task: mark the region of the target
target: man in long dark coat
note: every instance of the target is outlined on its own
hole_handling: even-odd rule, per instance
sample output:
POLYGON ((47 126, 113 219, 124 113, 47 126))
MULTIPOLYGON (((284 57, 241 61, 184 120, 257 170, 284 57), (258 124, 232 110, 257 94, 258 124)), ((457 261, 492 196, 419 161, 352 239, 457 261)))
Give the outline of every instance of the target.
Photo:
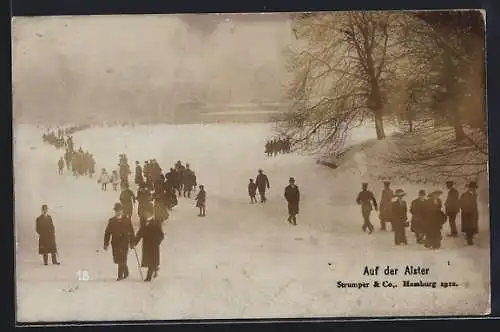
POLYGON ((460 199, 461 219, 461 230, 466 236, 467 245, 473 245, 473 239, 474 235, 478 233, 478 217, 477 194, 476 192, 477 186, 476 182, 470 182, 467 186, 467 191, 463 193, 460 199))
POLYGON ((362 226, 363 233, 368 229, 370 235, 373 231, 374 227, 370 220, 370 215, 373 208, 376 212, 378 209, 377 202, 372 192, 368 190, 368 183, 362 183, 362 191, 358 195, 356 199, 356 203, 361 206, 361 211, 364 222, 362 226))
POLYGON ((261 199, 261 203, 266 203, 267 199, 265 195, 266 191, 266 189, 270 189, 270 186, 269 181, 267 175, 264 174, 262 169, 260 169, 259 168, 257 177, 255 182, 258 188, 261 199))
POLYGON ((134 193, 129 187, 128 183, 122 183, 121 188, 122 186, 122 191, 120 194, 120 202, 123 206, 123 213, 130 218, 132 218, 132 214, 134 211, 134 206, 136 199, 134 193))
POLYGON ((284 196, 288 204, 288 214, 289 212, 288 222, 293 225, 297 225, 296 219, 296 215, 299 213, 299 209, 300 193, 298 186, 295 185, 295 180, 292 176, 289 180, 289 185, 285 189, 284 196))
POLYGON ((42 213, 36 220, 36 231, 39 236, 39 254, 42 255, 44 265, 48 265, 48 254, 51 254, 52 263, 55 265, 61 264, 57 260, 57 250, 55 234, 55 229, 52 218, 48 213, 48 207, 45 203, 42 207, 42 213))
POLYGON ((460 209, 459 195, 458 191, 454 187, 454 181, 446 181, 446 185, 448 189, 448 193, 447 197, 445 201, 445 212, 449 223, 450 229, 450 234, 447 236, 457 237, 458 233, 456 223, 456 217, 460 209))
POLYGON ((70 169, 72 157, 72 152, 71 154, 70 150, 66 150, 65 154, 64 155, 65 162, 66 166, 66 168, 69 172, 70 169))
POLYGON ((424 233, 426 218, 426 201, 425 199, 426 193, 423 189, 418 192, 418 198, 411 202, 410 211, 412 215, 411 224, 411 231, 415 233, 416 241, 418 244, 422 244, 424 240, 424 233))
POLYGON ((129 174, 131 173, 128 165, 126 164, 119 164, 119 173, 122 185, 123 184, 127 184, 127 186, 129 182, 128 181, 129 174))
POLYGON ((406 195, 402 189, 397 189, 394 194, 396 200, 392 202, 391 210, 391 214, 392 230, 394 233, 394 241, 396 245, 404 244, 407 245, 407 239, 405 230, 407 221, 407 203, 402 199, 406 195))
POLYGON ((390 186, 390 182, 386 181, 384 184, 384 188, 382 191, 379 209, 379 215, 381 230, 386 230, 386 223, 391 223, 391 219, 392 215, 391 211, 392 201, 394 194, 390 186))
POLYGON ((135 246, 142 239, 143 243, 142 248, 142 256, 141 267, 148 267, 147 275, 144 281, 147 282, 151 281, 152 277, 157 275, 157 271, 160 263, 160 245, 164 238, 164 234, 161 227, 161 221, 155 218, 150 208, 144 210, 146 220, 144 225, 140 228, 135 237, 135 246))
POLYGON ((446 221, 446 216, 442 209, 442 202, 440 198, 442 191, 438 190, 428 194, 428 198, 426 202, 426 214, 425 237, 425 247, 431 249, 439 249, 441 246, 442 237, 441 230, 443 225, 446 221))
POLYGON ((144 182, 139 187, 136 197, 138 203, 138 207, 137 212, 141 225, 143 225, 145 219, 144 214, 144 210, 149 207, 152 206, 152 200, 151 193, 144 182))
POLYGON ((196 176, 194 172, 190 169, 190 165, 186 163, 186 168, 183 174, 183 194, 185 198, 186 196, 191 199, 191 194, 193 190, 196 186, 197 185, 196 180, 196 176))
POLYGON ((127 278, 129 274, 128 265, 127 267, 128 250, 134 248, 134 230, 130 218, 123 213, 123 206, 117 202, 114 207, 115 216, 109 219, 104 236, 104 250, 107 250, 111 239, 113 259, 114 263, 118 265, 118 274, 117 281, 127 278))
POLYGON ((139 161, 136 161, 135 176, 135 184, 139 185, 137 186, 141 185, 144 180, 143 177, 142 169, 139 163, 139 161))
POLYGON ((136 200, 136 198, 134 194, 129 188, 128 184, 126 183, 122 185, 122 191, 119 198, 121 204, 122 204, 124 213, 128 218, 132 218, 133 208, 134 204, 136 200))

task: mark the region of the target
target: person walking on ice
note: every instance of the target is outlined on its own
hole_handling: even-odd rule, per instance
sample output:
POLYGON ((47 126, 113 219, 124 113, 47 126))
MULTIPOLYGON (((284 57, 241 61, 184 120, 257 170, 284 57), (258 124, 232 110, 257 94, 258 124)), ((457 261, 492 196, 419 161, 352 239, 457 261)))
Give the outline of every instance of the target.
POLYGON ((446 181, 446 186, 448 190, 448 194, 444 204, 445 206, 445 213, 449 224, 450 230, 449 237, 457 237, 458 233, 456 223, 456 217, 460 209, 459 195, 458 191, 454 187, 455 183, 452 181, 446 181))
POLYGON ((478 233, 478 217, 477 194, 477 189, 478 187, 476 182, 470 182, 467 186, 467 191, 462 194, 460 198, 461 220, 461 231, 465 233, 467 245, 474 245, 473 239, 474 235, 478 233))
POLYGON ((428 194, 426 209, 426 223, 425 244, 424 246, 429 249, 437 249, 441 248, 442 235, 441 232, 443 224, 446 222, 446 216, 442 209, 442 202, 440 198, 443 192, 439 190, 437 190, 428 194))
POLYGON ((135 237, 135 247, 142 238, 142 254, 141 267, 145 267, 148 268, 146 277, 144 281, 149 282, 152 278, 157 276, 157 273, 160 262, 160 245, 164 238, 164 234, 161 225, 162 221, 153 216, 153 212, 150 207, 144 209, 144 213, 145 221, 144 225, 140 228, 135 237))
POLYGON ((113 191, 117 191, 118 190, 118 186, 120 183, 120 177, 117 171, 118 170, 113 170, 111 178, 111 182, 113 187, 113 191))
POLYGON ((289 180, 289 185, 285 189, 284 196, 288 204, 288 214, 289 212, 288 222, 292 225, 296 226, 297 224, 296 220, 296 216, 299 212, 299 207, 300 195, 299 188, 295 184, 295 180, 292 176, 289 180))
POLYGON ((362 183, 362 191, 357 195, 356 203, 361 206, 361 211, 364 222, 361 229, 365 232, 367 228, 370 235, 373 231, 374 227, 371 223, 370 219, 370 215, 372 210, 378 211, 377 202, 372 192, 368 190, 368 183, 362 183))
POLYGON ((426 194, 425 190, 421 189, 418 193, 418 198, 414 199, 411 203, 410 208, 410 213, 412 214, 411 225, 411 231, 415 233, 416 240, 417 244, 423 244, 424 242, 425 227, 426 219, 426 194))
POLYGON ((52 218, 48 213, 48 206, 44 203, 41 208, 42 213, 36 220, 36 231, 39 236, 39 253, 43 258, 43 264, 48 266, 48 254, 52 254, 51 255, 52 264, 57 265, 61 265, 57 260, 57 250, 55 233, 55 229, 52 218))
POLYGON ((391 210, 391 214, 392 230, 394 233, 394 243, 397 245, 403 244, 407 245, 407 239, 405 229, 408 225, 407 210, 407 204, 403 197, 407 194, 401 189, 397 189, 394 194, 395 199, 392 203, 391 210))
POLYGON ((391 188, 390 189, 391 182, 385 180, 384 184, 384 188, 381 195, 379 210, 380 229, 384 231, 386 230, 386 224, 391 222, 392 212, 391 214, 392 201, 394 194, 391 188))
POLYGON ((136 201, 136 198, 133 192, 129 188, 129 187, 128 183, 122 183, 121 188, 122 186, 122 190, 119 197, 119 200, 123 207, 123 213, 129 218, 131 218, 133 213, 134 205, 136 201))
POLYGON ((98 182, 99 184, 100 182, 102 191, 106 191, 107 189, 107 185, 110 181, 110 178, 105 168, 103 168, 99 177, 98 182))
POLYGON ((123 212, 123 206, 119 203, 114 204, 114 217, 110 218, 104 234, 104 242, 103 249, 106 251, 111 243, 112 248, 113 262, 118 265, 118 274, 117 281, 123 280, 129 276, 129 272, 127 264, 128 250, 134 248, 135 235, 131 221, 123 212))
POLYGON ((198 216, 201 217, 207 216, 206 215, 206 193, 203 185, 200 185, 199 187, 199 191, 195 199, 196 201, 196 207, 200 208, 199 209, 199 213, 198 216))
POLYGON ((249 179, 248 189, 248 193, 250 197, 251 200, 250 201, 251 204, 257 203, 256 194, 257 189, 257 185, 255 184, 253 179, 249 179))
POLYGON ((267 199, 265 195, 266 191, 266 189, 270 189, 270 186, 269 181, 267 175, 264 174, 262 169, 259 169, 258 172, 259 173, 256 178, 256 184, 258 188, 261 199, 261 203, 266 203, 267 199))
POLYGON ((58 162, 58 174, 61 175, 63 174, 64 165, 64 161, 63 157, 61 157, 58 162))

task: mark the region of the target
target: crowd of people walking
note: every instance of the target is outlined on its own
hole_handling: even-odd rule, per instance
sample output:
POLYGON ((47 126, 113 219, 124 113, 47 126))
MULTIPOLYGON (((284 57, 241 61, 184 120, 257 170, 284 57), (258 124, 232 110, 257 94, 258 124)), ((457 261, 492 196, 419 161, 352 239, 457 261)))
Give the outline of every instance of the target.
POLYGON ((370 234, 374 231, 374 227, 370 220, 370 216, 373 210, 379 212, 380 229, 383 231, 387 230, 387 225, 391 225, 391 229, 394 233, 394 244, 399 245, 408 245, 406 231, 407 227, 415 235, 416 243, 421 244, 430 249, 437 249, 441 248, 443 226, 448 223, 450 230, 449 237, 458 237, 459 234, 456 221, 460 213, 461 231, 465 235, 466 245, 473 245, 474 235, 478 233, 478 225, 477 182, 468 183, 464 192, 460 195, 453 181, 447 181, 446 186, 448 191, 444 205, 441 199, 443 191, 437 190, 426 193, 424 189, 419 190, 417 197, 411 201, 410 208, 404 198, 406 194, 403 189, 392 190, 390 181, 385 181, 381 196, 379 207, 372 191, 368 190, 368 183, 362 183, 362 190, 356 198, 356 203, 361 206, 361 212, 363 220, 362 229, 370 234), (411 219, 407 216, 411 213, 411 219))
MULTIPOLYGON (((189 164, 179 160, 166 172, 154 158, 143 162, 135 161, 135 168, 133 173, 126 154, 121 153, 118 159, 118 169, 112 169, 111 174, 103 167, 97 181, 103 191, 107 191, 109 183, 115 192, 120 188, 118 202, 114 204, 115 215, 109 219, 104 234, 103 247, 106 251, 111 243, 114 264, 118 265, 117 280, 127 279, 129 272, 127 265, 128 250, 133 248, 142 240, 142 261, 139 267, 146 267, 148 272, 144 281, 150 281, 158 275, 160 258, 159 247, 165 236, 161 226, 168 220, 170 212, 178 203, 178 198, 190 199, 194 198, 199 217, 205 217, 207 196, 204 186, 198 184, 196 175, 189 164), (132 221, 136 204, 140 229, 135 233, 132 221), (137 193, 132 192, 129 179, 132 174, 137 193)), ((448 192, 444 205, 441 199, 443 191, 437 190, 428 193, 423 189, 419 191, 417 197, 408 205, 404 198, 408 194, 402 189, 392 190, 390 181, 385 181, 379 204, 374 194, 368 188, 368 183, 362 183, 362 189, 356 197, 356 203, 360 205, 363 222, 362 227, 363 232, 373 233, 374 227, 370 219, 372 211, 378 211, 381 231, 392 229, 395 245, 407 245, 408 241, 406 231, 408 227, 415 235, 415 242, 431 249, 441 248, 443 226, 448 222, 450 229, 450 237, 458 237, 457 217, 460 213, 461 230, 465 235, 467 245, 472 245, 474 236, 478 231, 477 182, 469 182, 466 190, 460 195, 453 181, 446 181, 448 192)), ((45 133, 42 140, 60 149, 65 148, 65 154, 58 162, 59 174, 63 174, 64 166, 76 176, 87 175, 91 178, 94 173, 95 163, 92 154, 83 151, 81 147, 75 152, 73 139, 70 135, 64 140, 65 131, 45 133)), ((43 257, 44 264, 48 265, 48 255, 51 254, 53 264, 58 264, 54 225, 51 217, 48 213, 48 207, 45 203, 42 207, 42 214, 36 219, 36 230, 39 235, 39 252, 43 257)), ((297 217, 299 213, 300 191, 293 177, 289 177, 289 184, 284 188, 283 197, 288 206, 288 223, 297 227, 297 217)), ((267 202, 266 192, 271 189, 269 178, 260 168, 255 178, 249 179, 248 192, 251 204, 257 203, 257 191, 262 204, 267 202)), ((290 152, 288 140, 275 140, 266 144, 266 153, 269 155, 290 152)))

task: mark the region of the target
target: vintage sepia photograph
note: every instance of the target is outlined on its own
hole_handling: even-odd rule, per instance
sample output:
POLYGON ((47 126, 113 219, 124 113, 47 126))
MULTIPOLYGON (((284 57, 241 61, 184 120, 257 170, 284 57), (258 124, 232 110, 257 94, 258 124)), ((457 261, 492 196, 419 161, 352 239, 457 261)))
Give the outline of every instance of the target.
POLYGON ((446 11, 338 11, 334 12, 13 17, 12 24, 13 136, 16 317, 18 323, 171 320, 486 315, 490 313, 490 236, 485 47, 485 12, 480 10, 450 10, 446 11))

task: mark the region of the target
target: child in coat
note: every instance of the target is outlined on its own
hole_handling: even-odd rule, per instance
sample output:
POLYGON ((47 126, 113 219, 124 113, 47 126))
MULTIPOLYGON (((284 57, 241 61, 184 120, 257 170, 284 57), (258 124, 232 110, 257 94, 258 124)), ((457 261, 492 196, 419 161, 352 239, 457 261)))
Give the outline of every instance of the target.
POLYGON ((198 216, 203 217, 206 215, 205 206, 206 208, 206 193, 203 185, 200 185, 199 187, 199 191, 195 199, 196 199, 196 207, 198 207, 200 212, 199 212, 198 216))
POLYGON ((103 168, 101 172, 100 176, 97 182, 101 184, 101 189, 104 191, 108 190, 107 189, 107 183, 111 182, 110 181, 110 178, 106 170, 106 169, 103 168))
POLYGON ((253 179, 249 179, 248 189, 248 193, 251 199, 251 204, 257 203, 256 194, 257 189, 257 185, 255 183, 253 179))

